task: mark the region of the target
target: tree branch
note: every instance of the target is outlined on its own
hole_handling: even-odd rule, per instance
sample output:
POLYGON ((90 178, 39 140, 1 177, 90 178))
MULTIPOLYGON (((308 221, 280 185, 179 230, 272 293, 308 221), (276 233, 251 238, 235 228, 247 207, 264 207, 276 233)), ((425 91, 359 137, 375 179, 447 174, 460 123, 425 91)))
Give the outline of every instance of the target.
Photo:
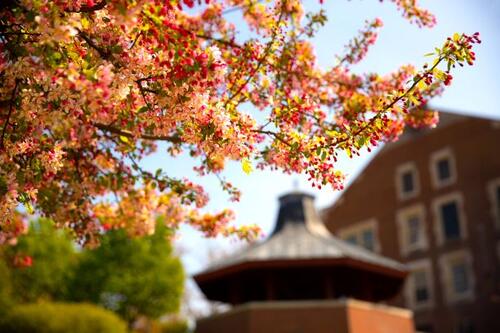
POLYGON ((79 10, 75 10, 67 9, 66 12, 70 12, 87 13, 92 12, 103 9, 107 4, 107 0, 103 0, 98 3, 92 6, 82 5, 79 10))
POLYGON ((14 88, 13 88, 9 102, 9 110, 7 116, 5 120, 5 123, 3 127, 0 139, 0 149, 4 147, 4 139, 8 125, 9 125, 10 119, 11 116, 14 108, 15 100, 20 80, 16 79, 14 88))
POLYGON ((290 147, 291 147, 291 144, 282 137, 277 133, 272 131, 262 130, 254 130, 254 132, 258 133, 272 136, 277 139, 277 140, 290 147))
MULTIPOLYGON (((418 79, 414 80, 413 84, 401 95, 396 98, 390 103, 387 105, 379 112, 374 116, 363 126, 362 126, 356 131, 345 138, 338 140, 336 140, 332 143, 327 146, 331 147, 335 147, 342 143, 346 142, 350 140, 353 140, 359 135, 366 130, 379 118, 386 112, 396 105, 400 101, 404 98, 408 96, 418 84, 418 83, 424 79, 424 75, 421 75, 418 79)), ((425 72, 427 73, 432 73, 435 68, 449 55, 445 54, 438 59, 430 69, 425 72)))
MULTIPOLYGON (((271 39, 267 47, 262 56, 259 60, 256 67, 252 71, 245 82, 241 85, 233 95, 229 97, 227 101, 223 104, 225 108, 234 98, 238 96, 247 85, 249 83, 253 80, 254 76, 265 62, 271 51, 272 46, 274 43, 278 35, 278 31, 274 31, 271 39)), ((283 4, 278 20, 277 29, 279 29, 280 24, 283 18, 284 12, 284 6, 283 4)))
POLYGON ((90 36, 78 29, 78 36, 79 36, 91 47, 96 50, 101 57, 102 58, 106 60, 110 60, 111 53, 107 50, 99 46, 92 40, 90 36))
MULTIPOLYGON (((129 138, 134 138, 135 136, 131 132, 117 128, 113 126, 99 123, 92 123, 95 127, 103 131, 115 134, 129 138)), ((182 143, 181 137, 175 136, 162 136, 156 135, 142 134, 138 137, 145 140, 162 141, 167 141, 176 144, 182 143)))

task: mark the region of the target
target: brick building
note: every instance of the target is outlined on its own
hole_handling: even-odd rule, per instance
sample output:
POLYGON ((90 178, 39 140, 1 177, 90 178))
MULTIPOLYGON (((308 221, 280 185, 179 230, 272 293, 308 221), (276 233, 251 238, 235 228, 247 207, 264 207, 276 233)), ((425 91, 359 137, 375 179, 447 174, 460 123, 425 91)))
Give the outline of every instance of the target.
POLYGON ((377 155, 346 190, 336 203, 323 211, 323 221, 332 233, 347 241, 407 264, 411 271, 401 294, 394 300, 395 304, 405 306, 413 310, 417 329, 425 332, 446 333, 485 333, 500 332, 500 122, 481 118, 441 113, 441 121, 438 127, 432 130, 407 130, 399 141, 385 145, 377 155))

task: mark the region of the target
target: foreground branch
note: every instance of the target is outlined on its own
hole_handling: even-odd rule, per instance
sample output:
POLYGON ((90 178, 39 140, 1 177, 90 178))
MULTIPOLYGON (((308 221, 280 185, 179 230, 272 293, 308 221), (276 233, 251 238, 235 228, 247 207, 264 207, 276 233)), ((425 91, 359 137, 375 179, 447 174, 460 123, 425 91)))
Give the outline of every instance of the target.
POLYGON ((66 12, 73 12, 84 13, 88 13, 100 10, 104 8, 107 4, 107 0, 103 0, 92 6, 84 5, 83 5, 77 10, 67 9, 66 12))
POLYGON ((19 80, 17 79, 16 79, 14 88, 13 88, 10 100, 9 101, 9 108, 8 112, 2 131, 0 139, 0 149, 4 147, 4 139, 8 125, 9 125, 10 119, 14 108, 15 100, 19 84, 19 80))
MULTIPOLYGON (((93 123, 94 126, 102 131, 115 134, 129 138, 135 138, 136 136, 130 132, 125 130, 122 130, 113 126, 99 123, 93 123)), ((165 141, 177 144, 183 143, 182 142, 181 138, 178 136, 164 136, 154 135, 142 134, 138 136, 140 139, 158 141, 165 141)))

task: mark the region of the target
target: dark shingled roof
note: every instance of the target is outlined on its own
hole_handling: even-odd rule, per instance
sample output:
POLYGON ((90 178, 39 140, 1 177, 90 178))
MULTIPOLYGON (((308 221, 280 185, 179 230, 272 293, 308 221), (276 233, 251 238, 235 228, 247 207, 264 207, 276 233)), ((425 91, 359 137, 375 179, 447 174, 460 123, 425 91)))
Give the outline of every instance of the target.
POLYGON ((208 274, 234 266, 251 262, 255 262, 319 259, 347 259, 402 273, 406 272, 406 267, 402 264, 367 250, 361 247, 350 244, 331 235, 324 226, 318 215, 313 202, 313 196, 303 193, 295 192, 280 197, 280 209, 275 229, 267 239, 260 243, 254 244, 233 255, 216 262, 197 276, 208 274))

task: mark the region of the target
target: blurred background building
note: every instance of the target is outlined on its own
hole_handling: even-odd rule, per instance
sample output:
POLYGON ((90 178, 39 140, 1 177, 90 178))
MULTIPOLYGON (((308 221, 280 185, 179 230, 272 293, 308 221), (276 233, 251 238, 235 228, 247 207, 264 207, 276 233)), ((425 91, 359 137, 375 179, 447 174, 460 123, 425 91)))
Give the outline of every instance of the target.
POLYGON ((426 332, 451 333, 481 333, 500 332, 500 121, 441 112, 441 120, 438 127, 432 130, 407 130, 399 141, 385 145, 374 158, 332 206, 323 211, 323 220, 330 231, 348 242, 362 246, 374 252, 405 263, 411 270, 403 291, 393 303, 413 309, 417 329, 426 332))
POLYGON ((312 196, 296 192, 281 197, 277 222, 271 235, 263 242, 254 244, 235 254, 213 264, 206 270, 193 277, 208 299, 228 303, 233 306, 229 311, 197 320, 197 333, 223 333, 227 332, 256 333, 289 333, 294 332, 323 333, 384 333, 388 332, 413 333, 414 329, 411 311, 379 304, 393 298, 399 292, 407 274, 406 267, 393 260, 331 236, 322 223, 315 210, 312 196))

